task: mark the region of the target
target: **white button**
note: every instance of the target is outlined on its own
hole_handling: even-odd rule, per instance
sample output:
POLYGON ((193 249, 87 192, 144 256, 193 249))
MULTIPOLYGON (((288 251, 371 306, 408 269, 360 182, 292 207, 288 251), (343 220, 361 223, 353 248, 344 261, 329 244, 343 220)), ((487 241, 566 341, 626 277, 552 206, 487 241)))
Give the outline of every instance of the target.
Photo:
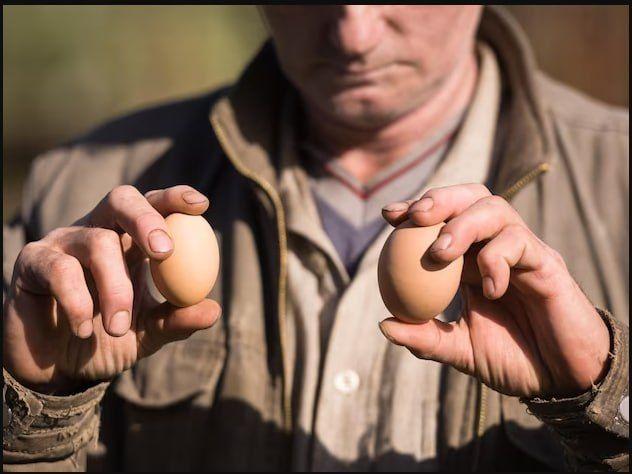
POLYGON ((337 390, 343 393, 348 394, 353 392, 357 390, 359 386, 360 382, 360 377, 355 371, 351 370, 346 370, 337 374, 334 379, 334 385, 337 390))
POLYGON ((629 397, 627 396, 622 399, 622 400, 619 407, 619 411, 624 420, 629 423, 629 397))

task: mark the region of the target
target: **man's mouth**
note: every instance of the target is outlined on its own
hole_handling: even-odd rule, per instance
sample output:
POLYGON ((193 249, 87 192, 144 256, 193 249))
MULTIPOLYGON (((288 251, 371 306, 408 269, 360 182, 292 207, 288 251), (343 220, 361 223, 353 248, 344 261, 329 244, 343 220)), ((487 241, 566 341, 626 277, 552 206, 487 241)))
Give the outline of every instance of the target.
POLYGON ((332 72, 331 77, 338 82, 343 83, 346 85, 357 85, 374 83, 378 81, 382 75, 388 71, 394 64, 388 64, 366 67, 368 66, 362 66, 338 64, 330 64, 328 69, 332 72))

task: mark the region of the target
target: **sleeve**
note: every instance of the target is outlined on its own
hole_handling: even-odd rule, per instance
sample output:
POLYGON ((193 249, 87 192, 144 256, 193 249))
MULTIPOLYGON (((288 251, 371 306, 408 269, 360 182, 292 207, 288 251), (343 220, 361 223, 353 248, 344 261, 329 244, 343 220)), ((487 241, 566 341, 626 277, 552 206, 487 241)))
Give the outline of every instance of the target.
POLYGON ((629 467, 629 332, 626 326, 615 319, 606 311, 598 310, 608 327, 611 336, 610 366, 604 380, 590 391, 576 397, 564 399, 541 399, 537 398, 522 400, 527 405, 528 411, 553 429, 560 437, 565 449, 569 468, 580 471, 604 470, 627 471, 629 467))
POLYGON ((42 394, 28 389, 15 380, 7 371, 3 370, 3 471, 40 470, 67 470, 74 471, 85 470, 86 451, 90 447, 95 447, 98 437, 100 409, 99 404, 109 384, 105 382, 90 387, 76 394, 65 396, 55 396, 42 394))

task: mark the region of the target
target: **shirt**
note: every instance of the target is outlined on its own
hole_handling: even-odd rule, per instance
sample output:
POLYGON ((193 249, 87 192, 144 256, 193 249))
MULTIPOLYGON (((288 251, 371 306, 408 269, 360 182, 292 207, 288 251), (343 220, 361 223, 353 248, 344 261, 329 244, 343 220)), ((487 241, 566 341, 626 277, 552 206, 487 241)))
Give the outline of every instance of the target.
MULTIPOLYGON (((385 227, 367 248, 352 279, 322 225, 306 171, 302 168, 297 141, 296 110, 289 97, 283 109, 280 142, 280 190, 286 214, 288 233, 288 329, 295 334, 293 347, 289 347, 293 370, 293 408, 295 423, 293 446, 294 470, 369 469, 362 461, 383 453, 374 453, 376 445, 424 461, 429 471, 436 469, 437 423, 440 363, 417 359, 404 348, 391 345, 380 332, 377 324, 389 315, 380 297, 377 282, 377 264, 380 251, 391 230, 385 227), (415 436, 397 437, 402 431, 394 428, 400 423, 413 423, 415 436), (388 399, 400 401, 388 410, 377 411, 378 406, 388 406, 388 399)), ((420 181, 416 198, 431 187, 473 182, 484 183, 490 174, 493 143, 500 97, 500 76, 494 55, 489 47, 479 44, 479 76, 472 100, 452 145, 440 165, 425 184, 420 181)), ((453 310, 442 315, 442 319, 454 319, 459 308, 456 303, 453 310)))
POLYGON ((350 276, 353 276, 362 255, 381 230, 387 225, 381 214, 381 210, 385 203, 403 201, 412 197, 432 174, 450 146, 455 131, 461 123, 462 110, 453 117, 413 145, 407 153, 382 169, 366 182, 362 183, 327 154, 307 144, 302 146, 301 160, 308 174, 313 196, 319 212, 321 224, 337 251, 350 276))

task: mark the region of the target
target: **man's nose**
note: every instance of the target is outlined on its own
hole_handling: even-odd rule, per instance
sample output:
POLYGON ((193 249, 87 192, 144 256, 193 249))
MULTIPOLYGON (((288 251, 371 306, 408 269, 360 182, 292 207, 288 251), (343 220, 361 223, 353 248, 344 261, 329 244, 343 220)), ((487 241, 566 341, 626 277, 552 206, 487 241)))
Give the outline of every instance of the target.
POLYGON ((340 51, 349 56, 361 56, 366 54, 376 47, 381 41, 384 26, 380 16, 380 6, 372 5, 343 5, 337 7, 337 18, 335 19, 331 28, 331 39, 340 51))

